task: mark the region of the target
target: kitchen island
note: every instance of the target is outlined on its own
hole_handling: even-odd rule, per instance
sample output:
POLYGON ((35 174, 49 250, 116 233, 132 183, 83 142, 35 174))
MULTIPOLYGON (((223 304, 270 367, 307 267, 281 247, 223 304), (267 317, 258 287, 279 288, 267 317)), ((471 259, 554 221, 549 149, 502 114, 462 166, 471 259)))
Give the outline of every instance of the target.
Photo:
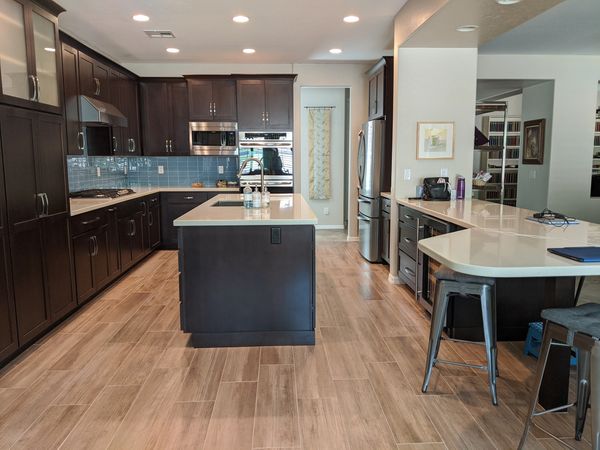
POLYGON ((315 274, 315 234, 316 216, 300 194, 272 195, 270 206, 258 209, 245 209, 240 194, 220 194, 173 221, 179 232, 179 248, 181 319, 182 331, 192 334, 192 344, 196 347, 208 347, 270 345, 314 345, 316 281, 315 274))

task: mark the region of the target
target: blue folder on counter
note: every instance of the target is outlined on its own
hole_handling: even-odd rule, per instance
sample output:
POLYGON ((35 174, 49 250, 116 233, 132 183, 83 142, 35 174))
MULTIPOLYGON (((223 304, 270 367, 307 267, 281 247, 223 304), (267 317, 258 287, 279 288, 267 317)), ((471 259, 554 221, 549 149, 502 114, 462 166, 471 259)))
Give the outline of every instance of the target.
POLYGON ((547 250, 552 253, 557 255, 571 259, 579 262, 588 263, 600 263, 600 247, 587 246, 589 247, 575 247, 553 248, 548 248, 547 250))

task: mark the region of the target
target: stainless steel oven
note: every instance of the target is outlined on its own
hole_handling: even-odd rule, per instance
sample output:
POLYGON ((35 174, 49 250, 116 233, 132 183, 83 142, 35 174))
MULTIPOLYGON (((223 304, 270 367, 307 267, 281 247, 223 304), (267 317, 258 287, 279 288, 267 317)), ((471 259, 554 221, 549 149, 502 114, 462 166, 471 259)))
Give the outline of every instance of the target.
MULTIPOLYGON (((239 132, 239 156, 240 168, 246 159, 255 158, 261 160, 264 166, 265 184, 271 192, 280 193, 293 193, 293 139, 292 132, 264 132, 239 132)), ((260 185, 261 168, 255 161, 250 161, 246 166, 240 177, 240 185, 243 189, 247 184, 252 187, 260 185)))
POLYGON ((237 123, 233 122, 189 122, 189 128, 190 150, 192 155, 238 155, 237 127, 237 123))

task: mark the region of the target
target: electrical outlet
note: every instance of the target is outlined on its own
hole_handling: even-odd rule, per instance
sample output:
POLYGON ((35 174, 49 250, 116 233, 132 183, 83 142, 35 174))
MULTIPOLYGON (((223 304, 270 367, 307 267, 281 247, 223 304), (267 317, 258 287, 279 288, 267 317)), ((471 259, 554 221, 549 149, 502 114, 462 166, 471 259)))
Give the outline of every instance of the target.
POLYGON ((164 166, 160 165, 158 165, 158 174, 162 174, 160 175, 164 174, 164 166))
POLYGON ((96 173, 97 177, 101 177, 101 171, 100 167, 96 167, 96 173))
POLYGON ((327 207, 326 206, 323 210, 324 215, 329 215, 329 208, 327 207))
POLYGON ((220 165, 218 167, 218 174, 224 174, 224 166, 220 165))
POLYGON ((441 168, 440 172, 440 176, 443 177, 448 177, 448 168, 441 168))
POLYGON ((529 174, 529 178, 532 179, 536 179, 536 170, 534 169, 532 169, 529 174))
POLYGON ((405 169, 404 170, 404 180, 407 181, 411 180, 411 169, 409 168, 405 169))

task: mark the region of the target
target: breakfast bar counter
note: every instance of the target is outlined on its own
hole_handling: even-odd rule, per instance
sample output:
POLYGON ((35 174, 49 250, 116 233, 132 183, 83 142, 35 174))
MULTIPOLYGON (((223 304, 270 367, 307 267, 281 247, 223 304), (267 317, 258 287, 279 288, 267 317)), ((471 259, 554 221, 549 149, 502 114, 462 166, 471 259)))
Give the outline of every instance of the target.
POLYGON ((243 208, 240 194, 220 194, 175 220, 174 225, 178 227, 180 276, 181 324, 183 332, 192 333, 192 344, 197 347, 272 345, 314 345, 316 283, 315 274, 315 231, 316 217, 301 194, 271 195, 270 205, 262 208, 243 208))

